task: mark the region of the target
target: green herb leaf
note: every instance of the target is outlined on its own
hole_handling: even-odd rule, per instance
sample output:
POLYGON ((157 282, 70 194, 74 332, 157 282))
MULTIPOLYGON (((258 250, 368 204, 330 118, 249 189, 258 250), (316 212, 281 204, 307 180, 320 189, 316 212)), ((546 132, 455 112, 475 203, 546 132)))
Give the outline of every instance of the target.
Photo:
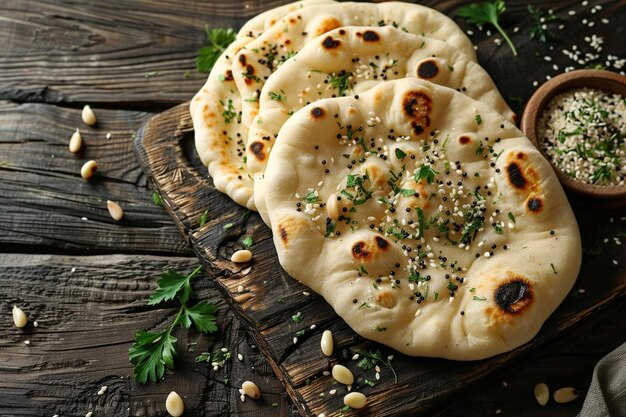
POLYGON ((204 333, 215 332, 217 328, 215 316, 216 307, 204 300, 191 307, 187 307, 187 302, 192 293, 190 280, 202 270, 201 265, 190 274, 186 276, 173 271, 167 271, 162 274, 156 289, 149 299, 148 304, 153 305, 176 298, 180 300, 180 307, 177 316, 167 328, 159 332, 138 331, 135 335, 135 339, 129 351, 129 361, 134 367, 135 381, 145 383, 149 380, 155 382, 164 376, 165 368, 173 369, 174 364, 173 359, 176 354, 175 345, 177 339, 171 335, 172 330, 178 325, 189 328, 193 322, 198 331, 204 333))
POLYGON ((297 323, 301 322, 303 318, 303 314, 301 312, 297 312, 294 316, 293 314, 292 317, 293 322, 297 323))
POLYGON ((473 299, 475 301, 486 301, 487 299, 486 297, 482 297, 474 296, 473 299))
POLYGON ((189 328, 193 322, 198 332, 205 333, 211 333, 217 331, 216 319, 215 315, 216 307, 203 300, 192 307, 188 307, 183 306, 183 312, 180 317, 179 321, 185 328, 189 328))
POLYGON ((163 331, 155 333, 143 331, 138 331, 135 335, 135 340, 132 346, 129 350, 129 358, 130 362, 134 367, 134 375, 137 382, 144 384, 149 380, 155 383, 163 377, 165 372, 165 368, 173 369, 174 363, 174 357, 176 353, 174 345, 178 339, 170 335, 171 328, 163 331))
POLYGON ((482 124, 482 119, 480 115, 476 115, 475 118, 475 120, 477 124, 478 125, 482 124))
POLYGON ((295 331, 295 336, 297 337, 301 337, 305 335, 305 329, 302 329, 300 330, 296 332, 295 331))
POLYGON ((517 52, 513 43, 506 33, 499 24, 498 20, 500 16, 505 10, 505 4, 503 0, 496 0, 492 2, 488 1, 481 4, 473 3, 459 9, 457 13, 459 16, 463 17, 470 23, 480 26, 487 24, 493 25, 503 37, 511 49, 514 56, 517 56, 517 52))
POLYGON ((514 223, 516 223, 516 219, 512 212, 508 212, 508 218, 514 223))
POLYGON ((165 301, 173 300, 180 292, 184 298, 184 302, 186 302, 191 292, 191 289, 188 277, 174 271, 168 270, 162 274, 157 284, 157 288, 149 298, 148 305, 155 305, 165 301))
POLYGON ((415 181, 418 182, 423 179, 425 179, 426 180, 428 184, 430 184, 435 180, 435 176, 439 173, 433 169, 430 165, 422 165, 414 176, 415 181))
POLYGON ((282 95, 274 92, 269 92, 268 94, 271 100, 278 101, 283 101, 287 99, 283 90, 281 90, 282 95))
POLYGON ((205 29, 209 43, 209 46, 203 47, 199 50, 196 60, 196 69, 200 72, 206 73, 210 72, 221 54, 236 38, 236 32, 230 28, 224 29, 220 28, 208 30, 208 25, 205 29))
POLYGON ((337 75, 329 75, 330 79, 330 85, 334 88, 338 89, 338 96, 344 96, 346 91, 351 88, 349 81, 349 79, 352 75, 352 73, 346 73, 344 70, 337 75))
POLYGON ((407 154, 399 148, 396 148, 395 151, 395 155, 397 159, 401 160, 407 156, 407 154))
POLYGON ((223 227, 224 230, 227 230, 233 227, 235 225, 232 223, 226 223, 223 227))
POLYGON ((549 40, 556 38, 555 34, 548 29, 548 24, 557 20, 559 18, 550 11, 546 11, 539 7, 535 7, 532 5, 528 5, 528 11, 533 19, 533 25, 530 34, 530 38, 545 43, 549 40))
POLYGON ((159 193, 155 191, 153 191, 152 194, 152 200, 155 205, 162 206, 162 199, 159 193))
POLYGON ((208 210, 207 208, 199 217, 198 222, 200 227, 204 226, 206 224, 208 216, 208 210))
POLYGON ((242 242, 245 248, 251 248, 254 244, 252 237, 247 235, 243 237, 242 242))
POLYGON ((374 352, 372 351, 368 351, 360 350, 356 352, 360 355, 360 359, 357 365, 360 369, 367 370, 371 369, 379 362, 392 371, 394 375, 395 381, 397 384, 397 376, 393 368, 389 359, 383 357, 382 353, 378 349, 374 352))

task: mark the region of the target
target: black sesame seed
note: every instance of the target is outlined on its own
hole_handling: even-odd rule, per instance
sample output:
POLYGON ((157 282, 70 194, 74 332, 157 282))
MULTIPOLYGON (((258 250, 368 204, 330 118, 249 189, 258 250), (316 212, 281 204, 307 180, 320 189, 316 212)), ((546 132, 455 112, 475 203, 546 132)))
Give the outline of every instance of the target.
POLYGON ((552 229, 550 232, 550 235, 554 235, 555 233, 554 229, 553 231, 552 229))
POLYGON ((355 305, 358 301, 356 298, 352 300, 352 301, 355 305))

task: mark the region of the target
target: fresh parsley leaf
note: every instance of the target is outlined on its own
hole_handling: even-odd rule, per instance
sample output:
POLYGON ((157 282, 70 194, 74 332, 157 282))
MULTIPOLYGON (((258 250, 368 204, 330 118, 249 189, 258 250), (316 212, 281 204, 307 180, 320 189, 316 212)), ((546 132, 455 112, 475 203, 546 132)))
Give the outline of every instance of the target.
POLYGON ((170 334, 178 324, 188 329, 193 323, 198 331, 204 333, 216 332, 217 328, 215 315, 216 307, 206 301, 202 301, 193 306, 189 307, 187 303, 192 293, 190 280, 202 270, 201 265, 190 274, 186 276, 173 271, 167 271, 162 274, 156 289, 149 299, 148 305, 152 305, 178 298, 180 306, 176 317, 167 328, 159 332, 138 331, 135 335, 135 339, 129 351, 129 361, 134 367, 133 373, 137 382, 145 383, 149 380, 155 382, 164 377, 165 368, 173 369, 176 352, 175 345, 177 339, 170 334))
POLYGON ((425 179, 429 185, 431 183, 435 180, 435 176, 439 173, 433 169, 430 165, 422 165, 414 176, 415 181, 418 182, 423 179, 425 179))
POLYGON ((303 198, 309 203, 315 203, 320 201, 319 197, 316 195, 314 191, 310 191, 312 192, 308 192, 306 196, 303 198))
POLYGON ((420 207, 416 207, 415 209, 417 213, 418 217, 418 224, 419 238, 424 238, 425 219, 423 211, 420 207))
POLYGON ((484 297, 473 296, 473 300, 476 301, 486 301, 487 299, 488 298, 484 297))
POLYGON ((293 322, 298 323, 300 323, 301 322, 303 318, 303 314, 301 312, 297 312, 294 316, 293 314, 292 317, 293 322))
POLYGON ((327 218, 326 223, 326 230, 325 237, 329 237, 333 235, 336 229, 336 222, 333 220, 329 218, 327 218))
POLYGON ((281 90, 281 94, 270 91, 268 94, 271 100, 279 101, 283 101, 287 99, 283 90, 281 90))
POLYGON ((232 223, 226 223, 225 225, 224 223, 223 229, 226 230, 227 230, 233 227, 235 225, 232 223))
POLYGON ((508 212, 508 218, 514 223, 516 223, 516 219, 512 212, 508 212))
POLYGON ((351 88, 349 81, 349 79, 352 75, 352 73, 348 73, 342 70, 338 75, 329 75, 330 79, 330 85, 334 88, 338 89, 338 96, 344 96, 346 91, 351 88))
POLYGON ((209 29, 206 25, 205 30, 209 42, 209 46, 203 47, 199 50, 196 60, 196 68, 199 72, 206 73, 210 72, 221 54, 236 38, 236 33, 232 28, 222 29, 223 28, 209 29))
POLYGON ((162 199, 159 193, 155 191, 153 191, 152 194, 152 200, 155 205, 162 206, 162 199))
POLYGON ((252 237, 245 235, 242 241, 243 246, 247 248, 251 248, 254 244, 252 237))
POLYGON ((476 3, 470 4, 459 9, 457 13, 459 16, 463 17, 470 23, 479 26, 486 24, 490 24, 494 26, 503 37, 511 49, 514 56, 517 56, 517 52, 513 43, 506 33, 500 25, 498 20, 500 16, 506 9, 505 4, 503 0, 496 0, 494 1, 489 1, 479 4, 476 3))
POLYGON ((174 299, 178 293, 184 294, 185 302, 188 298, 191 289, 188 277, 174 271, 168 270, 163 273, 157 283, 158 287, 149 298, 148 305, 155 305, 164 301, 168 301, 174 299))
POLYGON ((199 226, 201 227, 205 225, 207 221, 208 215, 208 209, 207 209, 199 216, 198 221, 199 226))
POLYGON ((478 125, 482 124, 482 119, 480 115, 476 115, 475 118, 475 120, 477 124, 478 125))
POLYGON ((401 160, 406 157, 407 154, 400 149, 401 148, 396 148, 395 151, 395 155, 397 159, 401 160))
POLYGON ((175 349, 174 345, 178 339, 170 335, 171 328, 160 332, 152 333, 154 332, 138 331, 135 335, 135 340, 132 346, 129 350, 129 359, 134 368, 135 381, 145 384, 148 380, 155 382, 163 378, 165 372, 165 368, 173 369, 174 363, 175 349))
POLYGON ((540 7, 535 7, 532 5, 528 5, 528 11, 533 19, 533 25, 530 34, 530 38, 545 43, 549 40, 556 38, 555 34, 548 29, 549 22, 554 22, 559 18, 550 11, 552 10, 547 11, 547 12, 540 7))
POLYGON ((391 364, 391 362, 388 358, 384 358, 381 352, 377 348, 376 352, 360 350, 356 352, 360 355, 360 359, 357 365, 360 369, 367 370, 371 369, 379 362, 391 370, 394 375, 395 381, 397 384, 397 376, 391 364))
POLYGON ((302 329, 300 330, 296 332, 295 331, 295 336, 297 337, 301 337, 305 335, 305 329, 302 329))
POLYGON ((216 319, 215 315, 216 307, 204 300, 191 307, 185 308, 180 317, 179 321, 185 328, 189 328, 193 322, 197 331, 201 333, 211 333, 217 331, 216 319))

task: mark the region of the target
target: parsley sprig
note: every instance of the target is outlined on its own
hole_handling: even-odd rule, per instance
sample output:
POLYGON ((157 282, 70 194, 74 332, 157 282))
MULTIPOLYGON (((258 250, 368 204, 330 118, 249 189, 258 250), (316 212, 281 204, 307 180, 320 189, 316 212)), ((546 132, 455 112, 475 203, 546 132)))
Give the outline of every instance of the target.
POLYGON ((475 3, 470 4, 459 9, 457 13, 459 16, 463 17, 470 23, 479 26, 486 24, 490 24, 494 26, 503 37, 511 49, 514 56, 517 56, 517 52, 514 44, 500 25, 498 20, 500 16, 505 10, 505 4, 503 0, 496 0, 492 2, 490 0, 480 4, 475 3))
POLYGON ((236 32, 230 28, 222 29, 224 28, 210 29, 205 25, 205 31, 210 45, 200 48, 196 61, 196 67, 199 72, 205 73, 209 73, 215 64, 221 53, 236 39, 236 32))
POLYGON ((149 380, 155 382, 163 378, 166 367, 173 370, 176 353, 175 345, 177 341, 176 337, 172 336, 172 331, 179 325, 189 329, 193 324, 200 333, 211 333, 217 331, 216 318, 216 307, 206 301, 201 301, 192 306, 187 305, 193 293, 190 282, 202 269, 201 265, 188 275, 184 275, 170 270, 163 273, 158 282, 158 287, 149 298, 148 305, 155 305, 177 298, 180 303, 180 307, 174 320, 167 328, 157 332, 139 331, 135 334, 135 340, 129 351, 129 361, 134 367, 134 375, 137 382, 144 384, 149 380))
POLYGON ((550 40, 556 38, 555 34, 548 29, 548 23, 558 20, 557 16, 553 14, 551 10, 545 11, 540 6, 527 5, 528 11, 533 19, 533 25, 530 34, 530 38, 545 43, 550 40))
POLYGON ((359 355, 360 359, 357 365, 360 369, 367 370, 371 369, 379 362, 391 370, 394 376, 395 381, 397 384, 397 375, 391 364, 391 362, 388 358, 384 358, 378 348, 375 352, 362 350, 356 351, 359 355))

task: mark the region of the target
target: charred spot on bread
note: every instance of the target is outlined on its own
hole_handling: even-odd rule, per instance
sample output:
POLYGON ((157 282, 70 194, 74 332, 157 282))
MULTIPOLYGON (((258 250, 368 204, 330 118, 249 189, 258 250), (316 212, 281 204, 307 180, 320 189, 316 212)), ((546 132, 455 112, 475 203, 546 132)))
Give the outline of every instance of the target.
POLYGON ((532 290, 530 285, 524 278, 516 277, 498 286, 494 293, 494 299, 495 303, 500 310, 506 313, 513 314, 517 314, 521 313, 529 307, 533 300, 532 290))
POLYGON ((378 247, 379 248, 384 251, 388 249, 389 245, 389 242, 385 239, 380 236, 376 236, 375 239, 376 243, 378 247))
POLYGON ((403 98, 403 109, 405 114, 413 120, 410 124, 416 134, 421 134, 430 124, 430 115, 432 108, 432 101, 430 97, 421 91, 408 91, 403 98))
POLYGON ((255 141, 250 144, 249 148, 250 150, 259 161, 263 161, 265 159, 264 144, 261 142, 255 141))
POLYGON ((523 174, 520 166, 515 162, 511 162, 507 167, 507 172, 509 181, 515 188, 522 189, 526 187, 527 181, 523 174))
POLYGON ((419 64, 417 71, 418 77, 424 79, 430 79, 435 77, 439 73, 439 69, 436 62, 432 60, 428 60, 419 64))
POLYGON ((245 55, 246 54, 240 54, 239 57, 239 61, 242 66, 246 66, 247 64, 247 59, 245 55))
POLYGON ((278 229, 278 234, 281 240, 286 244, 288 241, 288 235, 287 231, 283 226, 279 225, 277 229, 278 229))
POLYGON ((353 258, 358 259, 356 260, 366 261, 370 259, 372 255, 371 252, 368 251, 366 247, 366 243, 362 241, 358 241, 353 245, 351 250, 353 258))
POLYGON ((374 31, 370 30, 368 30, 363 33, 363 40, 367 42, 372 42, 379 41, 380 39, 379 35, 374 31))
POLYGON ((340 46, 341 45, 341 41, 334 39, 330 36, 328 36, 323 40, 322 45, 325 49, 334 49, 340 46))
POLYGON ((526 205, 529 210, 533 213, 539 213, 543 208, 543 202, 541 198, 537 197, 530 197, 527 201, 526 205))
POLYGON ((469 137, 464 135, 459 137, 459 143, 464 144, 468 144, 470 143, 472 139, 469 137))
POLYGON ((313 118, 318 119, 324 117, 325 113, 323 109, 319 107, 315 107, 311 110, 311 114, 313 118))

